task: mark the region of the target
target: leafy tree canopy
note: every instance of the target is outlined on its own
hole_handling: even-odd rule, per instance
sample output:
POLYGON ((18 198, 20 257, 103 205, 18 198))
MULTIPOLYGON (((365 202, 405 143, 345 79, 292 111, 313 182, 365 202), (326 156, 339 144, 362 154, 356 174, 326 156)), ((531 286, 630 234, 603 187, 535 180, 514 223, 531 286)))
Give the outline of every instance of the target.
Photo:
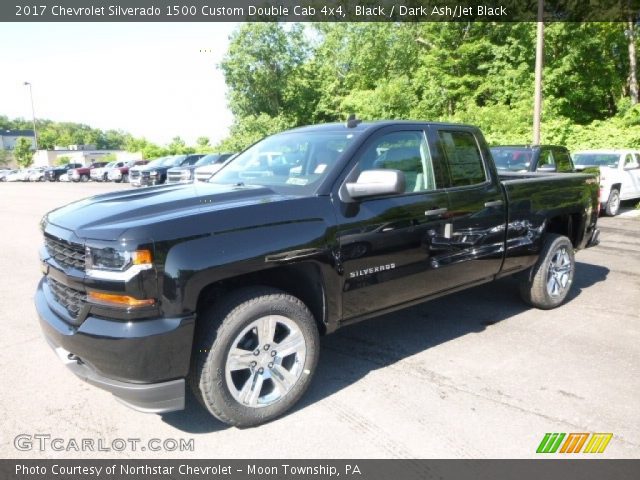
MULTIPOLYGON (((328 23, 287 26, 275 23, 243 24, 232 36, 228 51, 221 65, 229 90, 228 99, 235 120, 229 136, 218 145, 236 150, 246 147, 263 135, 290 127, 329 121, 343 121, 350 112, 366 120, 415 118, 423 120, 468 122, 480 126, 491 143, 531 143, 532 128, 536 23, 458 23, 426 22, 421 23, 328 23)), ((545 25, 545 42, 542 141, 565 144, 572 149, 592 147, 640 147, 640 110, 630 104, 630 67, 629 42, 636 42, 638 36, 629 34, 625 23, 557 23, 545 25)))

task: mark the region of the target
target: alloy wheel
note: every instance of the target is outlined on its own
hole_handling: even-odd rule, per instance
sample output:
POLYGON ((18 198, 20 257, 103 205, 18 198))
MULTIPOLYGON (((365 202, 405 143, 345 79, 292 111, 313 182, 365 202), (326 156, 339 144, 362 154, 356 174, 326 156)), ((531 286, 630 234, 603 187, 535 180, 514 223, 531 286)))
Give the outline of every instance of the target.
POLYGON ((573 267, 569 253, 566 247, 563 247, 556 251, 551 260, 549 267, 547 278, 547 291, 550 296, 555 297, 559 296, 565 292, 569 285, 573 267))
POLYGON ((301 330, 293 320, 280 315, 268 315, 253 321, 236 336, 227 355, 225 370, 226 381, 231 395, 242 405, 253 408, 265 407, 278 401, 290 391, 301 377, 306 356, 306 343, 301 330))

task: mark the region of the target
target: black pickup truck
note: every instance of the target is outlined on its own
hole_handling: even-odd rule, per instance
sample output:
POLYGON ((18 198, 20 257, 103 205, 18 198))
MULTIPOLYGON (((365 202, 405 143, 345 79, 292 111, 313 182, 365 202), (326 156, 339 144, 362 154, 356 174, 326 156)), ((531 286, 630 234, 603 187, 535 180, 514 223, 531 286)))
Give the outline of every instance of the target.
POLYGON ((44 181, 51 181, 49 182, 59 181, 60 177, 66 173, 70 173, 74 169, 83 167, 83 165, 79 163, 69 163, 58 166, 47 168, 44 172, 44 181))
POLYGON ((528 172, 551 172, 570 173, 575 171, 571 156, 567 148, 562 146, 552 145, 504 145, 489 148, 499 173, 503 171, 528 172))
POLYGON ((229 161, 209 182, 103 194, 52 211, 41 220, 44 242, 40 253, 43 275, 34 298, 45 337, 64 363, 81 378, 108 391, 133 408, 149 412, 166 412, 184 408, 186 381, 209 412, 222 421, 239 426, 255 425, 279 416, 299 400, 310 383, 318 361, 320 337, 344 325, 517 273, 523 298, 534 307, 550 310, 565 300, 575 273, 574 251, 597 243, 598 185, 591 174, 498 173, 480 130, 471 126, 397 121, 370 123, 353 122, 299 128, 269 137, 229 161))

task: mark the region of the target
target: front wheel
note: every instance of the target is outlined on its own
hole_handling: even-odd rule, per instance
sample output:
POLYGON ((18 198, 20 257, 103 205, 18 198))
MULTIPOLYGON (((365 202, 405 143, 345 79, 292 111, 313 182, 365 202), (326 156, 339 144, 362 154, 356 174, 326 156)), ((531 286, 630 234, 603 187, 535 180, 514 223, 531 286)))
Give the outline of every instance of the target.
POLYGON ((272 288, 250 288, 235 292, 225 301, 206 312, 199 319, 198 331, 190 381, 195 394, 210 413, 223 422, 240 427, 255 426, 269 421, 285 413, 299 400, 308 387, 316 367, 319 354, 319 333, 312 314, 306 306, 297 298, 272 288))
POLYGON ((605 212, 607 216, 613 216, 617 215, 620 207, 620 192, 616 189, 612 189, 610 193, 609 197, 605 206, 605 212))
POLYGON ((527 271, 526 277, 521 280, 520 290, 522 298, 532 306, 542 309, 552 309, 563 303, 571 287, 575 272, 575 259, 573 246, 567 237, 556 234, 547 234, 544 243, 539 259, 533 267, 527 271))

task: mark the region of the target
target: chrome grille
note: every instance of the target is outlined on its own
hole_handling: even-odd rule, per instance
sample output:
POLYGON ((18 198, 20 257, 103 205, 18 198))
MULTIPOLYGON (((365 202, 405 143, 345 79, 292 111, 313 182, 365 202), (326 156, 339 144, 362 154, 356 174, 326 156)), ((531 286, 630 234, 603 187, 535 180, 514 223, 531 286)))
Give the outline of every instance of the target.
POLYGON ((64 268, 72 268, 83 271, 85 268, 85 248, 81 245, 60 240, 45 236, 45 246, 48 253, 58 264, 64 268))
POLYGON ((47 277, 47 282, 51 293, 57 303, 64 307, 73 319, 77 319, 87 300, 85 293, 68 287, 63 284, 56 281, 52 277, 47 277))
POLYGON ((195 176, 195 180, 198 181, 205 182, 209 180, 211 178, 212 174, 213 173, 196 173, 195 176))
POLYGON ((169 172, 167 178, 167 182, 170 183, 177 183, 181 181, 182 179, 182 171, 178 171, 176 172, 169 172))
POLYGON ((129 178, 132 179, 137 179, 139 176, 140 178, 140 171, 138 170, 130 170, 129 173, 129 178))

